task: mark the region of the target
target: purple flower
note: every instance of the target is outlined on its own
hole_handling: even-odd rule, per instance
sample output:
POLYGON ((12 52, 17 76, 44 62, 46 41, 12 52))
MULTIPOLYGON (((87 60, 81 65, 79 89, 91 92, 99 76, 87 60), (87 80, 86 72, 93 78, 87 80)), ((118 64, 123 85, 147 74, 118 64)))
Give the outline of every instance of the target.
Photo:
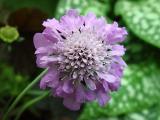
POLYGON ((116 22, 112 24, 108 24, 103 17, 97 18, 93 13, 89 13, 85 16, 80 16, 76 10, 69 10, 65 15, 61 17, 60 21, 54 19, 49 19, 42 24, 45 28, 42 33, 36 33, 34 37, 34 43, 36 50, 35 54, 37 55, 37 65, 42 68, 49 68, 48 72, 42 79, 40 83, 40 88, 44 89, 49 87, 52 91, 54 96, 60 97, 64 99, 63 104, 68 108, 72 110, 76 110, 80 109, 80 104, 90 101, 97 100, 101 106, 105 105, 110 98, 109 93, 118 89, 120 85, 120 80, 122 76, 124 67, 126 65, 121 56, 123 56, 125 52, 125 48, 117 43, 122 42, 127 34, 125 28, 120 28, 116 22))

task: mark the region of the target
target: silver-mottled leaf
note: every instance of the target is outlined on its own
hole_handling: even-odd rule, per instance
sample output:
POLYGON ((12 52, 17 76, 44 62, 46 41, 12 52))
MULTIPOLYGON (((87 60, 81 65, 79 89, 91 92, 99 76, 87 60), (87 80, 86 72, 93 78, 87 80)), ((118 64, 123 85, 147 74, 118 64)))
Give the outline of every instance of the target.
POLYGON ((160 48, 160 8, 159 10, 160 4, 160 0, 123 0, 119 0, 116 5, 115 8, 115 12, 117 15, 121 15, 123 19, 134 34, 135 34, 140 38, 145 41, 155 46, 160 48))
POLYGON ((93 0, 60 0, 59 3, 58 7, 57 8, 56 17, 59 18, 63 15, 64 15, 65 12, 70 9, 77 9, 80 13, 84 15, 88 13, 89 12, 93 12, 98 16, 105 16, 106 14, 109 10, 110 9, 109 0, 105 0, 107 1, 105 2, 109 4, 104 4, 100 2, 97 0, 91 1, 93 0))
POLYGON ((112 98, 110 102, 104 107, 101 107, 95 102, 87 104, 84 110, 80 120, 84 120, 82 119, 87 117, 91 118, 94 118, 98 116, 104 117, 109 116, 114 116, 128 113, 147 108, 153 105, 154 104, 159 102, 160 94, 159 95, 160 87, 160 68, 155 64, 151 61, 152 62, 147 62, 139 64, 135 64, 129 65, 126 69, 124 73, 124 77, 122 81, 122 85, 120 89, 116 92, 112 94, 112 98))

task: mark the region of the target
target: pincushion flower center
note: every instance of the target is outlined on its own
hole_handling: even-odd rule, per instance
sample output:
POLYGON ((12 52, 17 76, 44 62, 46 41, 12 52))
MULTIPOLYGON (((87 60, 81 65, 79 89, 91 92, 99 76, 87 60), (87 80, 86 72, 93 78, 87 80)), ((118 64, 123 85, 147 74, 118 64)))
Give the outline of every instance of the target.
POLYGON ((95 72, 98 70, 103 69, 105 69, 106 66, 105 65, 106 62, 110 62, 108 58, 110 58, 109 53, 107 53, 107 49, 108 49, 101 38, 92 30, 76 30, 78 31, 74 32, 65 39, 63 45, 62 55, 64 59, 65 60, 61 62, 60 67, 64 71, 69 71, 69 72, 73 79, 78 79, 76 78, 83 79, 85 75, 86 78, 93 76, 95 76, 95 72), (108 59, 107 61, 105 60, 108 59))

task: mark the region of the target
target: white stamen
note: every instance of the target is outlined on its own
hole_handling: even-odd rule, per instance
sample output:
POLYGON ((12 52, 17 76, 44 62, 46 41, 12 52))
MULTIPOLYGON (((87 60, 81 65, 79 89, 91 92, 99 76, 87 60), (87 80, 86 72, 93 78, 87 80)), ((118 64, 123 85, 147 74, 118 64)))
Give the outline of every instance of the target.
POLYGON ((94 73, 93 71, 104 70, 106 70, 108 64, 111 62, 109 58, 111 58, 111 56, 107 50, 111 47, 110 46, 103 42, 103 40, 97 35, 95 31, 89 29, 87 30, 81 30, 81 32, 77 31, 67 37, 66 38, 63 43, 63 47, 61 53, 63 54, 61 54, 65 59, 60 64, 60 66, 67 66, 64 68, 72 70, 71 71, 73 80, 74 79, 78 79, 76 78, 79 77, 83 75, 88 76, 90 76, 92 73, 92 77, 94 73))

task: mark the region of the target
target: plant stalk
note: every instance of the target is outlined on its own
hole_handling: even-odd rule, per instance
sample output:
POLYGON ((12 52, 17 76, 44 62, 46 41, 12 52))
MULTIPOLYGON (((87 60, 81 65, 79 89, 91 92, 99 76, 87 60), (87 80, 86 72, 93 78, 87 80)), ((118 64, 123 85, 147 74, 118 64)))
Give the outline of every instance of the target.
POLYGON ((9 114, 14 108, 21 99, 28 91, 29 90, 42 78, 40 77, 44 77, 43 76, 48 70, 49 69, 45 69, 42 73, 37 76, 25 89, 19 94, 13 102, 4 115, 2 120, 7 120, 9 114))

